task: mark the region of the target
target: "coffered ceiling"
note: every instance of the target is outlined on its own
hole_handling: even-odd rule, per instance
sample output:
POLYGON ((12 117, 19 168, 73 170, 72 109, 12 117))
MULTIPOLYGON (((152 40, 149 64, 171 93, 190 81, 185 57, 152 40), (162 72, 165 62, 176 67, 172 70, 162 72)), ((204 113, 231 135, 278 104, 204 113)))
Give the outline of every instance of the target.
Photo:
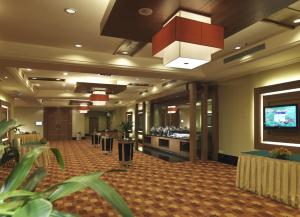
POLYGON ((192 0, 172 0, 152 1, 144 0, 132 2, 125 0, 88 0, 84 1, 76 0, 45 1, 33 0, 20 1, 16 0, 0 0, 0 70, 1 82, 0 89, 17 99, 17 105, 30 106, 69 106, 69 100, 75 99, 83 100, 88 98, 88 94, 78 93, 73 93, 77 82, 98 83, 120 85, 127 85, 127 89, 119 94, 109 96, 113 99, 107 108, 123 106, 143 97, 140 93, 146 92, 150 96, 158 92, 168 92, 170 87, 162 88, 162 83, 174 79, 179 81, 174 86, 197 80, 208 82, 216 82, 276 67, 294 62, 300 61, 300 30, 299 24, 293 24, 294 19, 300 16, 300 1, 290 0, 273 1, 269 0, 258 1, 192 0), (193 70, 182 70, 163 67, 161 59, 152 58, 150 42, 132 56, 114 54, 125 39, 134 39, 148 42, 152 33, 158 30, 168 17, 179 8, 211 15, 214 23, 225 26, 226 37, 224 50, 213 55, 213 61, 193 70), (243 56, 229 63, 224 63, 224 58, 244 52, 259 44, 265 44, 265 49, 256 53, 252 54, 250 58, 243 56), (26 77, 56 78, 65 79, 65 82, 57 81, 44 81, 30 80, 30 87, 18 74, 21 68, 26 77), (147 17, 139 16, 137 9, 147 7, 153 9, 153 14, 147 17), (67 8, 73 8, 78 11, 74 14, 68 14, 63 10, 67 8), (145 83, 150 86, 135 86, 130 84, 145 83), (5 79, 3 74, 8 74, 9 78, 5 79), (31 67, 32 71, 24 70, 31 67), (62 73, 68 72, 67 76, 62 73), (234 49, 240 47, 239 51, 234 49), (117 21, 122 18, 122 22, 117 21), (129 35, 133 34, 134 38, 129 35))

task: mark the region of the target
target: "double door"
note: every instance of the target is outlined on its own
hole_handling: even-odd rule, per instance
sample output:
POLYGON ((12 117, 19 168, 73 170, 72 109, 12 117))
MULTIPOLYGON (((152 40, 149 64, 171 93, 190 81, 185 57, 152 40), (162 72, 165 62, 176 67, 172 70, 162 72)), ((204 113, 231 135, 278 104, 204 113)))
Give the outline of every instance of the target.
POLYGON ((72 116, 71 109, 67 108, 45 108, 44 113, 44 135, 47 140, 68 140, 72 139, 72 116))

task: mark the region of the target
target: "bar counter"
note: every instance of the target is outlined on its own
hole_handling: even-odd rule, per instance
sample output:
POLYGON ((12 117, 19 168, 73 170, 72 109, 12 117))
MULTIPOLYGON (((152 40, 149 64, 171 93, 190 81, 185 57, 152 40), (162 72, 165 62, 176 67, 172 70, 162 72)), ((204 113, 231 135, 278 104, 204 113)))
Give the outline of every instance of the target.
POLYGON ((159 149, 165 151, 173 153, 180 156, 188 157, 189 155, 189 139, 173 138, 164 136, 146 135, 144 137, 144 145, 147 146, 159 149))

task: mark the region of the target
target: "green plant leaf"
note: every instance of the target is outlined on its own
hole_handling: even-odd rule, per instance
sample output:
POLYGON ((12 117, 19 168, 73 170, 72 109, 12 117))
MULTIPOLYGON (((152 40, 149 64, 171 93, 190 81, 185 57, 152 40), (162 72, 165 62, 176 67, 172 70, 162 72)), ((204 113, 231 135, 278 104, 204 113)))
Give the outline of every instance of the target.
POLYGON ((55 156, 56 158, 56 160, 59 165, 61 169, 64 169, 64 161, 62 156, 60 152, 57 148, 50 148, 50 149, 55 156))
POLYGON ((35 191, 35 190, 37 186, 43 179, 47 175, 46 170, 42 167, 38 167, 31 176, 27 179, 25 184, 24 185, 23 189, 26 190, 31 191, 35 191))
POLYGON ((13 197, 17 197, 32 196, 36 194, 36 193, 24 190, 14 190, 16 191, 12 191, 1 193, 0 194, 0 201, 3 201, 9 198, 13 197))
POLYGON ((71 182, 67 183, 63 183, 57 187, 57 188, 48 198, 49 201, 53 202, 59 199, 67 196, 71 194, 81 190, 85 188, 86 188, 86 186, 80 183, 74 182, 71 182))
POLYGON ((100 178, 100 173, 94 173, 87 175, 74 177, 66 181, 67 182, 79 182, 94 190, 95 191, 111 204, 120 214, 125 217, 129 217, 133 216, 132 212, 131 211, 124 200, 117 191, 116 191, 110 186, 102 180, 100 178))
POLYGON ((52 211, 52 203, 44 199, 40 198, 38 199, 36 199, 28 201, 25 205, 17 209, 13 216, 14 217, 49 217, 52 211))
POLYGON ((71 214, 67 213, 64 213, 56 210, 52 210, 51 215, 50 213, 50 217, 79 217, 76 215, 71 214))
POLYGON ((30 152, 26 153, 22 160, 21 160, 11 172, 5 181, 2 187, 0 192, 5 192, 15 190, 20 187, 20 186, 25 179, 27 175, 28 175, 33 164, 37 158, 46 148, 47 147, 39 147, 34 149, 30 152))
POLYGON ((0 122, 0 137, 2 137, 4 135, 12 128, 16 125, 16 121, 14 120, 3 120, 1 121, 0 122))
POLYGON ((50 195, 48 199, 52 202, 63 197, 80 190, 86 187, 88 187, 92 189, 105 199, 121 214, 125 217, 129 217, 133 216, 131 211, 123 199, 118 192, 117 192, 110 186, 102 180, 100 178, 101 173, 97 172, 99 173, 94 173, 86 175, 73 177, 66 181, 62 184, 58 186, 56 190, 50 195))

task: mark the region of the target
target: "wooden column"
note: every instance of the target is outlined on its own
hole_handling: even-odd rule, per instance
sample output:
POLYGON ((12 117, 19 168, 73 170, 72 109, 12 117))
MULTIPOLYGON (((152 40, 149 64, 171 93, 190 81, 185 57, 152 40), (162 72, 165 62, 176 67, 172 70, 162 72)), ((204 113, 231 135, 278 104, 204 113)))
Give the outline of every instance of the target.
POLYGON ((201 133, 202 137, 201 146, 201 159, 202 161, 206 161, 208 158, 208 137, 207 118, 207 106, 208 92, 208 88, 206 84, 203 84, 202 87, 201 102, 201 133))
POLYGON ((218 106, 218 86, 214 86, 212 89, 212 122, 213 130, 212 134, 213 146, 213 154, 212 159, 216 161, 218 160, 219 144, 219 128, 218 113, 219 115, 218 106))
POLYGON ((136 104, 135 109, 135 129, 134 133, 135 137, 135 149, 138 150, 138 104, 136 104))
POLYGON ((189 139, 190 146, 190 150, 189 155, 191 163, 196 161, 196 147, 197 143, 196 126, 196 110, 197 92, 197 88, 196 83, 189 83, 188 86, 189 92, 190 114, 190 141, 189 139))

